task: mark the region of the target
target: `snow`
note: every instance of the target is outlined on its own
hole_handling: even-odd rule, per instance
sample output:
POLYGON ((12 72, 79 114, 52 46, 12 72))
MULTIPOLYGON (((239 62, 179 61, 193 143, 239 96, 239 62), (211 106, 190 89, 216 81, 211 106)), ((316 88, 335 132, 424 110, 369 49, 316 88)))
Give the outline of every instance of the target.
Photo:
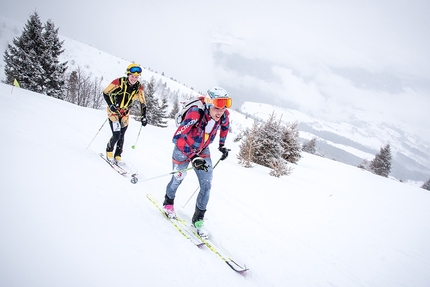
MULTIPOLYGON (((213 187, 206 217, 206 224, 217 244, 250 269, 245 276, 235 273, 211 251, 194 247, 160 214, 146 197, 149 192, 162 201, 171 169, 172 135, 175 129, 172 120, 167 129, 147 125, 137 139, 140 123, 131 121, 126 137, 123 159, 140 173, 140 182, 135 185, 113 171, 96 153, 103 152, 111 133, 106 123, 97 134, 106 118, 105 112, 82 107, 0 83, 3 126, 1 148, 3 162, 0 197, 0 286, 279 286, 428 286, 430 279, 430 208, 430 193, 423 189, 378 176, 349 165, 304 153, 290 176, 276 178, 269 176, 269 169, 261 166, 248 169, 240 166, 236 158, 239 148, 233 141, 237 131, 229 135, 226 146, 232 149, 228 158, 220 163, 214 171, 213 187)), ((194 171, 189 171, 177 194, 175 209, 186 218, 191 218, 194 208, 195 196, 184 206, 198 186, 194 171)), ((232 113, 232 119, 237 126, 245 125, 238 113, 232 113)), ((212 144, 213 160, 217 160, 221 155, 212 144)))

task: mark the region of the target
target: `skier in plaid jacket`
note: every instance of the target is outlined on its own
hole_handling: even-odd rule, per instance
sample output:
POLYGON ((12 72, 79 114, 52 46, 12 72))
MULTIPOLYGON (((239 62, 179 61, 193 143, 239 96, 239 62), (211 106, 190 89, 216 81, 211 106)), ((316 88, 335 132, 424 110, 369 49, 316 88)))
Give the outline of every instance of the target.
MULTIPOLYGON (((215 87, 208 90, 207 94, 200 99, 204 102, 204 109, 201 109, 197 106, 192 106, 187 112, 182 122, 177 129, 173 137, 174 147, 172 157, 173 171, 186 170, 191 162, 199 180, 200 190, 196 202, 195 210, 192 220, 192 225, 200 236, 208 238, 208 233, 204 226, 204 217, 209 199, 213 174, 213 169, 209 145, 214 141, 219 129, 219 143, 218 150, 222 153, 221 160, 227 159, 229 150, 224 146, 229 130, 229 111, 226 109, 231 107, 232 101, 225 90, 219 87, 215 87)), ((175 173, 172 177, 166 188, 165 200, 163 204, 166 214, 170 217, 175 218, 174 203, 174 199, 179 186, 186 175, 186 171, 175 173)))

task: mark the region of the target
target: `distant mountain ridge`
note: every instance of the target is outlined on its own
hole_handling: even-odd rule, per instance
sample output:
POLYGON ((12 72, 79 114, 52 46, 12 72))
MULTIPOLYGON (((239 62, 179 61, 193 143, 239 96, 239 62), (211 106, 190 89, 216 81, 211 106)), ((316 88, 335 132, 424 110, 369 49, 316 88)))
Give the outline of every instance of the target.
POLYGON ((319 152, 328 158, 334 159, 338 161, 357 166, 363 159, 372 160, 381 147, 389 143, 391 147, 393 158, 392 170, 390 175, 400 180, 425 181, 430 177, 430 160, 428 155, 430 154, 430 145, 418 137, 390 124, 384 123, 365 122, 361 120, 355 119, 349 122, 332 122, 318 118, 314 118, 299 111, 282 108, 267 104, 246 102, 242 106, 241 111, 246 114, 263 119, 265 119, 273 112, 285 122, 298 122, 298 128, 303 139, 309 139, 315 136, 318 138, 317 145, 319 152))

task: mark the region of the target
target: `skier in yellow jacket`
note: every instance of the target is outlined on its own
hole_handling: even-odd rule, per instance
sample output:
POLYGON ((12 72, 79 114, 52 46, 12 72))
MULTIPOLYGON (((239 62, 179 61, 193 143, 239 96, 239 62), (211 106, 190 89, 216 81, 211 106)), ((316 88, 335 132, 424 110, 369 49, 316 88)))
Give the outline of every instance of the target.
POLYGON ((129 120, 129 109, 133 101, 138 99, 141 107, 141 120, 142 126, 146 126, 147 122, 146 113, 146 103, 143 86, 138 80, 138 79, 142 72, 142 68, 137 64, 130 64, 127 68, 126 72, 127 76, 118 78, 114 80, 104 89, 103 94, 107 104, 107 111, 109 122, 112 132, 112 136, 107 144, 106 151, 106 156, 109 160, 119 162, 121 161, 121 155, 123 150, 124 136, 128 126, 129 120))

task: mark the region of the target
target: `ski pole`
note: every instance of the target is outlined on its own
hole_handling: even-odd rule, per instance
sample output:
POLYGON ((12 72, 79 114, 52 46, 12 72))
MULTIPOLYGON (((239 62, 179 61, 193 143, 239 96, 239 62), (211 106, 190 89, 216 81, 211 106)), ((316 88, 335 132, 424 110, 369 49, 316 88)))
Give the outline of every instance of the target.
POLYGON ((134 146, 133 144, 131 148, 134 149, 135 149, 135 146, 136 145, 138 140, 143 126, 141 125, 139 130, 138 135, 136 139, 136 141, 134 146))
POLYGON ((171 175, 178 173, 187 171, 193 169, 193 167, 188 167, 188 168, 180 170, 170 172, 170 173, 165 174, 154 177, 140 181, 138 182, 143 182, 159 178, 166 176, 171 175))
MULTIPOLYGON (((198 191, 200 187, 199 185, 187 201, 182 207, 185 208, 185 207, 197 191, 198 191)), ((215 168, 218 164, 220 162, 221 158, 220 158, 213 167, 214 170, 215 168)))
POLYGON ((108 118, 106 118, 102 125, 92 140, 89 144, 86 149, 88 149, 88 148, 92 143, 103 127, 107 121, 108 118))

